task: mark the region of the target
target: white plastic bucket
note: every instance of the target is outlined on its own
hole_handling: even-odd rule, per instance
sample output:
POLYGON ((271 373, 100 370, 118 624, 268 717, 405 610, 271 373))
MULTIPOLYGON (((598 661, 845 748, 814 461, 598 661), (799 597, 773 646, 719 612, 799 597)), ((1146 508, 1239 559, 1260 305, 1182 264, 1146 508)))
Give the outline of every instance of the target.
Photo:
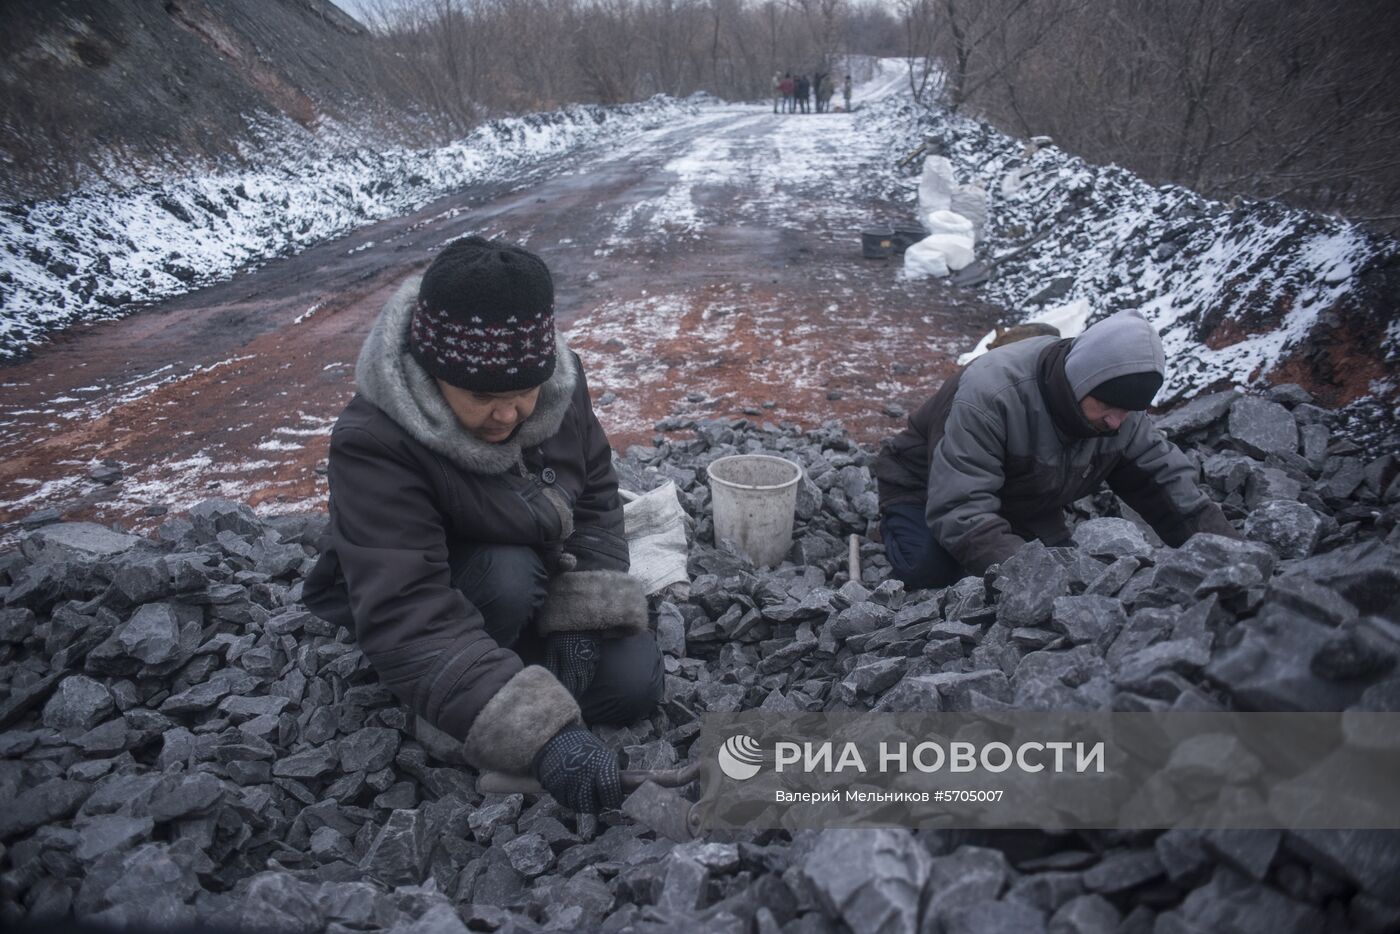
POLYGON ((728 456, 714 461, 707 469, 713 509, 715 539, 717 543, 728 543, 736 547, 758 566, 772 566, 782 562, 790 550, 798 487, 802 474, 800 465, 780 457, 748 454, 728 456))

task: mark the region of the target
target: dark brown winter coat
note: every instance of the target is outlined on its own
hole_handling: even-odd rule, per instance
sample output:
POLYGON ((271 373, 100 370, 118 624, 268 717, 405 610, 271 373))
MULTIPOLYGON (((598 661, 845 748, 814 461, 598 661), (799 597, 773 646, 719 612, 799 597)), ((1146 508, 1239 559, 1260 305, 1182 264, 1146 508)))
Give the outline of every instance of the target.
POLYGON ((333 428, 329 453, 330 521, 322 542, 322 556, 305 583, 304 601, 319 616, 351 628, 384 683, 428 722, 464 743, 468 759, 483 767, 525 772, 536 750, 561 727, 580 718, 576 702, 545 668, 525 667, 517 654, 491 640, 480 614, 450 582, 451 555, 467 543, 525 544, 562 557, 557 574, 538 623, 542 632, 566 629, 636 631, 646 626, 645 598, 631 576, 619 494, 608 441, 594 414, 578 360, 560 339, 555 372, 542 388, 536 408, 509 440, 498 445, 480 441, 460 426, 433 381, 402 348, 417 282, 413 279, 389 302, 364 347, 356 371, 357 392, 333 428))

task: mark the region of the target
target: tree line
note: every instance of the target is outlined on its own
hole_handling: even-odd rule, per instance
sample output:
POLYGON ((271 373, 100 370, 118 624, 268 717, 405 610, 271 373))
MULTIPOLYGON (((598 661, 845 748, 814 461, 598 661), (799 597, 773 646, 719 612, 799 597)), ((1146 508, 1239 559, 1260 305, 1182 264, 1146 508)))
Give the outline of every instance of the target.
POLYGON ((486 118, 583 102, 609 104, 642 99, 658 93, 681 97, 703 91, 731 101, 764 98, 771 94, 773 73, 829 71, 844 67, 847 54, 899 56, 902 45, 898 20, 878 3, 845 0, 426 0, 363 0, 362 6, 398 82, 445 128, 458 132, 486 118))
POLYGON ((985 119, 1016 136, 1049 135, 1062 147, 1095 162, 1116 162, 1155 182, 1174 182, 1214 197, 1279 198, 1309 208, 1338 212, 1387 230, 1400 230, 1400 68, 1400 4, 1392 0, 1287 0, 810 0, 361 0, 400 91, 415 100, 448 132, 459 132, 487 117, 581 102, 611 104, 663 93, 683 97, 701 90, 732 101, 767 98, 774 72, 839 71, 851 55, 904 57, 918 101, 985 119))
POLYGON ((1116 162, 1155 182, 1174 182, 1214 197, 1278 198, 1305 207, 1339 213, 1394 233, 1400 226, 1400 7, 1394 0, 1286 0, 899 0, 908 57, 928 62, 911 69, 911 82, 920 99, 983 117, 1017 135, 1049 135, 1062 147, 1098 163, 1116 162))

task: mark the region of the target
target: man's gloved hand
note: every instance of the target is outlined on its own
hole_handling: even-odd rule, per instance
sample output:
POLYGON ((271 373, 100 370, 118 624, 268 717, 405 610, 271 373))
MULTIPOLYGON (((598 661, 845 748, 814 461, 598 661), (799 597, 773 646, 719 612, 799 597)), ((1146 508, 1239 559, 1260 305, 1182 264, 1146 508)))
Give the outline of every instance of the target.
POLYGON ((534 762, 536 776, 542 787, 561 804, 579 813, 596 813, 605 808, 615 808, 621 805, 622 793, 617 756, 588 730, 580 726, 571 725, 563 728, 541 748, 534 762))
POLYGON ((591 632, 555 632, 546 637, 545 665, 577 700, 590 686, 596 672, 601 650, 601 639, 591 632))

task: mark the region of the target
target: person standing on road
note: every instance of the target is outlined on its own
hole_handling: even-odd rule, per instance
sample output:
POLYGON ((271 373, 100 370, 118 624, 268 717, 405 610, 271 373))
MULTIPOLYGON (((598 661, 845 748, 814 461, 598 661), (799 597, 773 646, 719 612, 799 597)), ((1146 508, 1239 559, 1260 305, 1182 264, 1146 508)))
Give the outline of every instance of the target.
POLYGON ((783 112, 789 114, 793 112, 794 107, 795 82, 790 72, 788 72, 780 83, 780 90, 783 97, 783 112))
POLYGON ((1136 312, 1124 311, 1102 320, 1074 339, 1031 337, 986 353, 952 376, 909 420, 909 428, 883 442, 875 466, 880 502, 880 527, 893 573, 911 589, 945 586, 1007 559, 1032 537, 1057 545, 1068 537, 1063 508, 1106 484, 1175 548, 1199 531, 1240 537, 1221 510, 1198 486, 1196 467, 1155 428, 1145 412, 1167 373, 1162 345, 1153 326, 1136 312))
POLYGON ((810 101, 810 83, 807 75, 798 75, 795 80, 795 95, 799 112, 803 114, 809 113, 810 101))
POLYGON ((385 306, 363 347, 356 368, 356 393, 333 427, 329 455, 329 524, 321 541, 321 556, 304 585, 304 603, 319 616, 350 629, 383 683, 422 719, 461 743, 465 759, 477 768, 533 775, 555 799, 579 812, 618 806, 621 796, 617 758, 583 723, 627 724, 649 714, 661 696, 663 668, 641 584, 629 574, 629 555, 610 443, 594 414, 580 361, 555 331, 553 278, 541 258, 517 246, 472 236, 448 244, 419 279, 410 279, 385 306))
POLYGON ((825 73, 820 76, 817 89, 818 111, 824 113, 829 113, 831 109, 831 100, 834 95, 834 81, 830 73, 825 73))
POLYGON ((777 114, 783 102, 782 81, 782 72, 775 72, 772 79, 772 92, 774 113, 777 114))
POLYGON ((851 112, 852 92, 852 81, 851 77, 848 73, 845 77, 842 88, 844 103, 844 108, 846 112, 851 112))

